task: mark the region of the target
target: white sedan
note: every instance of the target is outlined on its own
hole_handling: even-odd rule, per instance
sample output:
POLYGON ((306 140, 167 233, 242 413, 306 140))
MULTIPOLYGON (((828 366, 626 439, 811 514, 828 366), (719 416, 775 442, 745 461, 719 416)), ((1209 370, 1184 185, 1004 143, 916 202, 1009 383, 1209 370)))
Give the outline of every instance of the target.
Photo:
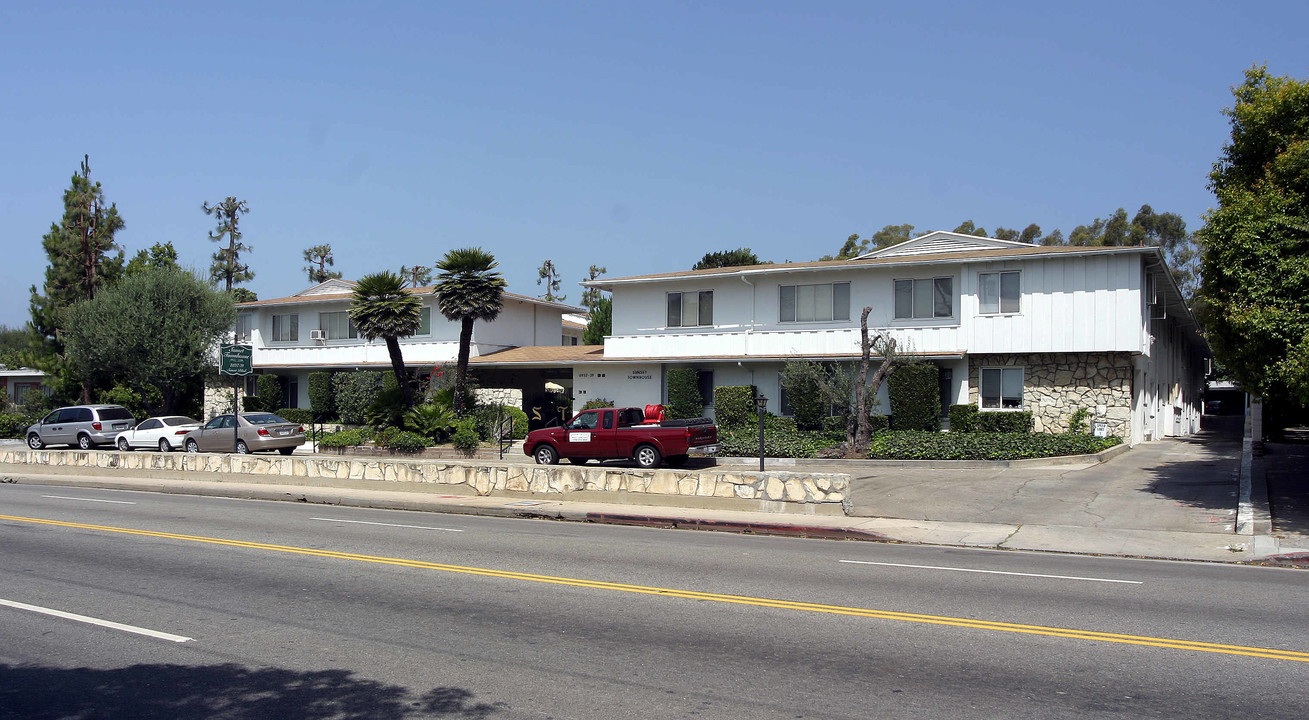
POLYGON ((192 418, 184 416, 160 416, 146 419, 130 429, 123 431, 117 436, 116 443, 119 450, 125 452, 137 448, 155 448, 164 453, 183 446, 183 438, 189 432, 200 427, 200 422, 192 418))

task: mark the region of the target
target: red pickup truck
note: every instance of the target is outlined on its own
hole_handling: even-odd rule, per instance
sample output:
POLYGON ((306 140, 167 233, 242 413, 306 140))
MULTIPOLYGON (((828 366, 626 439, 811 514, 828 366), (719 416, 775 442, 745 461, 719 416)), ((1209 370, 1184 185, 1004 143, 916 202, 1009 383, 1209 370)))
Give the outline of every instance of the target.
POLYGON ((684 420, 667 420, 663 418, 663 406, 651 405, 643 411, 639 408, 604 408, 582 411, 561 427, 548 427, 529 432, 523 444, 525 454, 534 457, 538 464, 556 464, 561 457, 575 464, 582 464, 592 459, 632 459, 641 468, 654 468, 663 463, 676 468, 686 462, 690 448, 717 445, 717 427, 707 418, 684 420))

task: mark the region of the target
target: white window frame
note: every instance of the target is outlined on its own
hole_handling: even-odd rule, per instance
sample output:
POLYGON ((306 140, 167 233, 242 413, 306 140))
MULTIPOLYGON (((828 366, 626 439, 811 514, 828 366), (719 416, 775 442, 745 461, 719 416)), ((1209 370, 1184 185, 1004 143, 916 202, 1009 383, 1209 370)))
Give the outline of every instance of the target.
POLYGON ((415 331, 414 336, 417 337, 430 337, 432 334, 432 306, 423 306, 420 311, 420 324, 419 329, 415 331), (426 316, 427 328, 426 332, 422 332, 422 325, 421 325, 423 316, 426 316))
POLYGON ((331 341, 350 340, 359 338, 358 333, 347 311, 319 312, 319 329, 323 332, 326 339, 331 341), (335 334, 334 330, 340 330, 339 319, 345 319, 347 331, 344 337, 335 334), (328 322, 333 319, 338 322, 328 322))
POLYGON ((238 312, 236 322, 234 328, 234 339, 236 343, 248 343, 252 341, 253 337, 253 331, 257 320, 255 312, 238 312))
POLYGON ((980 368, 978 376, 978 403, 979 411, 988 412, 1014 412, 1026 410, 1025 399, 1025 383, 1026 377, 1025 366, 990 366, 980 368), (985 376, 988 371, 993 372, 1000 371, 1000 391, 998 407, 987 407, 984 391, 985 383, 985 376), (1018 400, 1019 404, 1015 407, 1005 407, 1004 382, 1004 374, 1017 372, 1020 380, 1018 400))
POLYGON ((684 328, 697 327, 710 327, 714 326, 713 315, 713 300, 714 290, 695 290, 667 292, 665 306, 665 321, 668 328, 680 327, 684 328), (678 296, 678 324, 673 324, 668 316, 668 307, 673 295, 678 296), (687 295, 695 297, 696 323, 690 324, 685 322, 688 307, 687 303, 688 299, 687 295), (699 312, 702 298, 708 294, 710 317, 709 322, 703 322, 699 312))
POLYGON ((281 315, 273 314, 271 321, 272 329, 271 342, 299 342, 299 326, 298 313, 290 313, 281 315), (283 323, 288 324, 286 335, 290 337, 279 337, 279 325, 283 323))
MULTIPOLYGON (((850 282, 840 282, 809 284, 778 285, 778 324, 846 321, 850 320, 850 282), (828 317, 819 317, 800 319, 800 306, 801 294, 808 289, 815 294, 819 292, 818 288, 826 288, 829 300, 828 317), (838 286, 844 286, 845 300, 844 315, 838 315, 837 290, 838 286), (791 315, 789 319, 784 314, 784 297, 788 288, 791 292, 791 315)), ((818 308, 815 300, 814 306, 815 316, 818 308)))
POLYGON ((978 315, 1009 315, 1020 314, 1022 310, 1022 279, 1020 270, 998 270, 1000 271, 978 272, 977 296, 978 300, 978 315), (1011 275, 1017 277, 1017 296, 1015 300, 1016 306, 1006 311, 1003 290, 1005 275, 1011 275), (983 295, 984 278, 992 275, 996 276, 996 287, 995 310, 986 310, 986 300, 983 295))
POLYGON ((894 321, 901 322, 944 320, 949 320, 957 317, 956 285, 954 275, 923 278, 897 278, 892 281, 892 316, 894 321), (950 282, 950 313, 946 315, 936 315, 936 286, 938 282, 944 280, 950 282), (918 283, 930 283, 930 290, 928 296, 931 307, 930 314, 920 316, 915 311, 915 300, 918 295, 917 291, 918 283), (907 317, 899 315, 896 301, 899 283, 910 282, 910 313, 907 317))

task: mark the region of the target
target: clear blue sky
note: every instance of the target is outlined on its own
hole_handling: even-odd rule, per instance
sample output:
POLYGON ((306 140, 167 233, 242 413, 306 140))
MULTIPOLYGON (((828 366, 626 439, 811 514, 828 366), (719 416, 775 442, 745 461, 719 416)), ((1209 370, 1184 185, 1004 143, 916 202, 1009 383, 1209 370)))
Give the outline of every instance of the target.
POLYGON ((548 257, 563 271, 570 303, 581 297, 575 283, 594 262, 614 276, 687 269, 706 252, 748 246, 766 261, 809 260, 837 250, 847 235, 907 222, 922 230, 951 229, 967 218, 981 225, 1069 230, 1122 207, 1179 212, 1194 229, 1213 200, 1205 176, 1229 133, 1222 109, 1251 63, 1303 79, 1309 69, 1309 2, 1250 3, 897 3, 849 2, 210 3, 187 10, 170 3, 0 3, 0 248, 0 323, 15 326, 28 320, 29 285, 44 281, 40 237, 62 213, 61 197, 84 154, 127 223, 119 238, 127 253, 171 240, 188 266, 208 267, 212 221, 199 207, 232 194, 251 205, 243 225, 260 298, 289 295, 307 286, 301 252, 330 242, 346 278, 415 263, 430 265, 450 247, 480 246, 496 254, 512 291, 537 295, 536 268, 548 257))

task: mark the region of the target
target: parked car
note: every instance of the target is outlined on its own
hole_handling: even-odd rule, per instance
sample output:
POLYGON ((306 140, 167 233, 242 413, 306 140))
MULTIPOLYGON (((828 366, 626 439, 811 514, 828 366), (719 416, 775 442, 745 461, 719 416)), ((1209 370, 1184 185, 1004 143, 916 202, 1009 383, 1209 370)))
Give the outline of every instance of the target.
POLYGON ((26 433, 27 444, 30 448, 38 450, 48 445, 62 445, 74 446, 84 449, 91 449, 99 445, 112 445, 119 433, 132 427, 135 422, 131 412, 122 406, 101 404, 64 407, 52 411, 39 422, 29 427, 26 433))
POLYGON ((285 455, 289 455, 306 440, 303 426, 271 413, 244 413, 235 418, 230 414, 216 416, 200 427, 187 433, 184 439, 184 447, 187 452, 232 452, 235 445, 235 452, 243 454, 269 450, 276 450, 285 455), (234 423, 240 424, 235 429, 236 438, 234 443, 234 423))
POLYGON ((639 408, 608 408, 583 411, 563 426, 542 428, 529 433, 523 443, 524 454, 535 458, 538 464, 556 464, 561 457, 575 464, 582 464, 591 459, 631 459, 641 468, 656 468, 663 463, 675 467, 684 464, 692 447, 708 452, 717 448, 717 427, 707 418, 672 420, 665 419, 663 405, 649 405, 643 410, 639 408))
POLYGON ((116 443, 118 449, 125 452, 137 448, 157 448, 162 452, 169 452, 176 448, 183 448, 184 436, 190 431, 200 427, 200 421, 186 416, 159 416, 146 419, 134 427, 124 431, 117 436, 116 443))

